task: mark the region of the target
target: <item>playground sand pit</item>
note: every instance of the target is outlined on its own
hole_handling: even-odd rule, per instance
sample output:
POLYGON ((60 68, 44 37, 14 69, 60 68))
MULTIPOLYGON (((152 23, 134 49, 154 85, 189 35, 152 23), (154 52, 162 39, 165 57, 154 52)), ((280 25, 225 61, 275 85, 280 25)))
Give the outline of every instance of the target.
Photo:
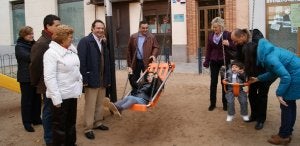
MULTIPOLYGON (((222 110, 221 93, 221 86, 218 87, 217 102, 217 108, 213 111, 208 111, 209 101, 209 75, 188 74, 174 73, 167 82, 165 88, 157 105, 146 112, 140 112, 128 110, 123 112, 121 120, 114 119, 108 112, 103 123, 109 127, 110 131, 105 131, 95 130, 95 140, 89 140, 84 136, 83 129, 83 120, 84 98, 78 99, 77 128, 77 144, 80 146, 172 146, 197 146, 201 145, 208 146, 217 146, 224 145, 237 146, 241 145, 254 146, 263 146, 268 145, 267 140, 271 134, 277 133, 280 122, 280 113, 279 104, 274 94, 278 81, 273 84, 270 90, 269 97, 267 118, 264 128, 258 131, 254 129, 255 122, 249 123, 243 122, 239 112, 239 105, 236 100, 236 114, 234 120, 229 123, 225 121, 227 113, 222 110)), ((44 145, 42 125, 34 126, 35 132, 31 133, 25 132, 21 121, 20 104, 20 95, 7 90, 0 88, 0 145, 11 146, 27 146, 44 145)), ((120 99, 123 93, 127 75, 125 71, 117 71, 117 80, 118 98, 120 99)), ((293 139, 289 146, 297 146, 300 142, 300 132, 299 134, 300 125, 298 120, 295 125, 295 130, 293 134, 293 139)))

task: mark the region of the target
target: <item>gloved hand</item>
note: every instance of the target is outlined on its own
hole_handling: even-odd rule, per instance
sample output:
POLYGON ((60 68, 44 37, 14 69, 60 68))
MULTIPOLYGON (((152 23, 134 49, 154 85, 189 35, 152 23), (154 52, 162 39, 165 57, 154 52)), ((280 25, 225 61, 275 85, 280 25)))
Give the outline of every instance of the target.
POLYGON ((203 66, 206 68, 210 67, 209 66, 209 61, 205 60, 207 61, 204 61, 203 66))

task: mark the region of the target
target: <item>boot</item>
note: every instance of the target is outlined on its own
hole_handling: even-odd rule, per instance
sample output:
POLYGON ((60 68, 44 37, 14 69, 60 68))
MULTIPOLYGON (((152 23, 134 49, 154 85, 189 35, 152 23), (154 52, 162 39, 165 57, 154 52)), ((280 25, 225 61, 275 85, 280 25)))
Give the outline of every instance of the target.
POLYGON ((275 145, 286 145, 291 142, 291 138, 290 137, 284 138, 283 138, 278 135, 272 135, 270 139, 269 138, 268 142, 275 145))

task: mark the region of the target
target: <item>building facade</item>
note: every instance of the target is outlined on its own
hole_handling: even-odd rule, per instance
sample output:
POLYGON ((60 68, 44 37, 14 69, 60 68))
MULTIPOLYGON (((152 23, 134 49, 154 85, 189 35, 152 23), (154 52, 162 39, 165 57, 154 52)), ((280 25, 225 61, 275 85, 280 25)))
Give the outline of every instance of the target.
MULTIPOLYGON (((124 59, 126 55, 127 42, 130 35, 138 31, 138 27, 139 21, 143 19, 149 21, 149 31, 156 35, 162 49, 161 54, 169 56, 171 61, 180 62, 196 62, 199 54, 205 56, 205 48, 208 34, 211 33, 210 22, 215 16, 222 16, 225 20, 226 29, 230 31, 236 28, 259 28, 267 38, 274 43, 285 48, 289 48, 296 53, 299 53, 299 26, 295 26, 297 20, 290 20, 287 16, 297 13, 297 7, 300 2, 300 0, 207 0, 171 0, 170 3, 166 0, 145 0, 142 6, 138 0, 112 0, 113 27, 113 34, 115 53, 116 59, 124 59)), ((43 27, 43 18, 49 14, 55 14, 62 18, 62 23, 70 25, 75 28, 74 43, 77 44, 80 39, 91 32, 91 23, 96 19, 105 20, 105 8, 102 0, 49 0, 45 1, 37 0, 0 0, 0 16, 2 23, 0 26, 0 48, 4 46, 14 46, 18 35, 18 30, 21 26, 28 25, 33 27, 36 40, 39 36, 43 27)))

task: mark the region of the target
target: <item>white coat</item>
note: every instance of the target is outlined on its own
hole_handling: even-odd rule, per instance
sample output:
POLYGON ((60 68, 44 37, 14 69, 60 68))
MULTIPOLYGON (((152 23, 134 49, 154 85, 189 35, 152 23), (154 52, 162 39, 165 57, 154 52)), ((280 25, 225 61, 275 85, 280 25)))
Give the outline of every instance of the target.
POLYGON ((80 73, 80 63, 79 58, 77 54, 77 50, 72 44, 68 49, 64 48, 56 42, 52 41, 49 45, 49 49, 45 53, 43 58, 44 72, 44 79, 46 87, 47 87, 46 94, 47 97, 52 99, 53 105, 57 105, 61 104, 63 99, 77 98, 81 95, 82 91, 82 77, 80 73))

